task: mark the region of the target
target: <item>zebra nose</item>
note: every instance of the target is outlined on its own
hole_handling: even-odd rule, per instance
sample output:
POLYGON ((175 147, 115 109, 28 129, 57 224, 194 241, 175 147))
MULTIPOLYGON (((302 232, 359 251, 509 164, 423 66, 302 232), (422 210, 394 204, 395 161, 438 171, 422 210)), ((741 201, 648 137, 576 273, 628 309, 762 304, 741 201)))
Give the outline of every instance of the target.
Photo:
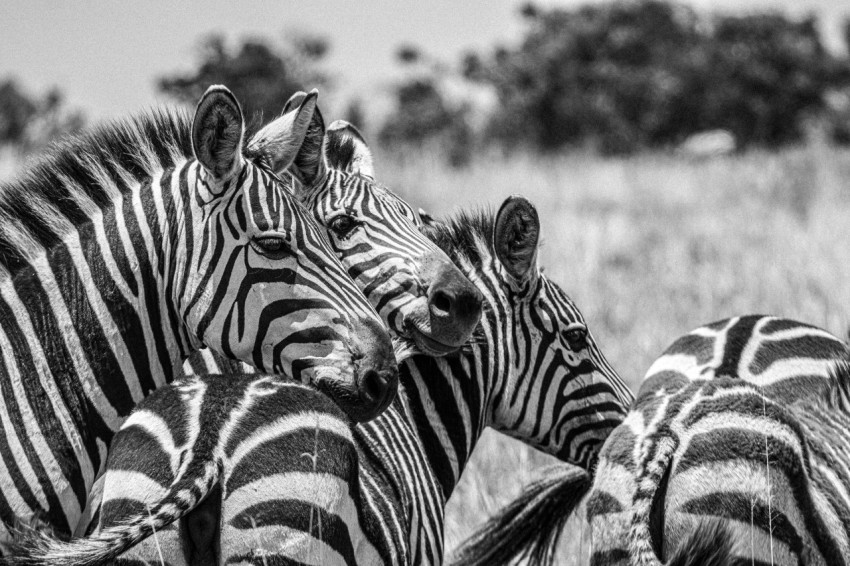
POLYGON ((437 269, 428 291, 428 305, 433 338, 447 345, 460 346, 468 339, 477 325, 482 311, 483 295, 460 271, 454 264, 448 262, 437 269))
POLYGON ((398 371, 392 343, 386 330, 376 319, 360 319, 354 326, 354 345, 361 355, 357 363, 358 371, 355 391, 349 407, 344 408, 354 421, 362 422, 370 420, 382 413, 394 399, 398 384, 398 371))

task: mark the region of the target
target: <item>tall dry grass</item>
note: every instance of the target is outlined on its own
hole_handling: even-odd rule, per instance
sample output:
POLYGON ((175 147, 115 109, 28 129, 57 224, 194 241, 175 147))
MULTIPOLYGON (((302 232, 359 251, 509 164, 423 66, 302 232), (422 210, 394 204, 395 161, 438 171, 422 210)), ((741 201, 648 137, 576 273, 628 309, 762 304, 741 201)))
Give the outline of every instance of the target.
MULTIPOLYGON (((435 157, 413 156, 399 166, 379 157, 377 177, 418 205, 440 215, 456 208, 498 204, 509 194, 523 194, 537 204, 543 226, 541 261, 549 275, 567 291, 583 311, 596 338, 615 368, 634 388, 653 359, 676 337, 700 324, 743 313, 774 313, 818 325, 844 337, 850 322, 850 152, 815 145, 776 153, 756 152, 707 160, 659 155, 607 160, 581 155, 480 160, 464 171, 447 169, 435 157)), ((445 535, 450 550, 526 484, 549 458, 492 431, 481 441, 449 505, 445 535)))

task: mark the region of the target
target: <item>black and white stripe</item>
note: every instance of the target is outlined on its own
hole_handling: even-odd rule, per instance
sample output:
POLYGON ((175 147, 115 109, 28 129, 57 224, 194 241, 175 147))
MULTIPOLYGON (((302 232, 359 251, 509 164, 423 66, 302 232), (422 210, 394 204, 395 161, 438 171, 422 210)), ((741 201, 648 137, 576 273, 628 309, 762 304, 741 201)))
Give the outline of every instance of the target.
POLYGON ((746 315, 722 320, 700 327, 677 339, 652 363, 643 380, 649 380, 657 376, 679 375, 689 380, 708 379, 725 376, 738 378, 762 387, 766 394, 778 400, 793 401, 805 396, 817 396, 824 387, 829 385, 830 367, 844 354, 845 344, 827 331, 795 320, 763 315, 746 315))
MULTIPOLYGON (((294 194, 327 231, 332 247, 354 281, 376 310, 397 341, 397 355, 399 360, 414 348, 437 356, 454 351, 468 340, 480 318, 480 293, 438 247, 420 232, 420 217, 405 201, 376 181, 371 151, 356 128, 344 121, 336 121, 326 128, 319 109, 314 111, 304 139, 291 163, 277 159, 268 151, 289 145, 291 136, 287 126, 309 95, 297 92, 285 105, 282 115, 259 131, 249 146, 281 176, 293 177, 294 194)), ((211 356, 201 359, 197 357, 185 368, 188 373, 219 373, 228 368, 211 356)))
MULTIPOLYGON (((847 347, 841 340, 822 329, 793 320, 763 315, 748 315, 723 320, 698 328, 675 340, 648 369, 638 400, 674 389, 717 379, 741 380, 758 387, 761 394, 779 405, 786 405, 804 400, 820 400, 826 391, 833 391, 833 371, 836 361, 843 358, 847 347)), ((626 540, 633 496, 637 489, 637 459, 645 448, 641 441, 654 435, 656 424, 643 412, 634 409, 605 443, 596 472, 594 494, 589 511, 591 522, 607 525, 594 530, 595 564, 630 564, 626 540)), ((561 515, 545 524, 532 524, 522 521, 509 523, 503 518, 521 508, 529 517, 539 517, 532 507, 543 505, 546 498, 530 489, 478 533, 462 555, 469 564, 510 564, 515 557, 527 555, 546 556, 551 563, 559 529, 575 506, 565 507, 561 515)), ((571 475, 564 480, 549 487, 549 496, 574 489, 578 480, 571 475)), ((666 445, 660 442, 655 449, 660 450, 666 445)))
MULTIPOLYGON (((210 499, 221 503, 218 542, 221 563, 365 564, 442 564, 444 508, 482 431, 490 425, 567 461, 590 469, 606 436, 621 422, 632 396, 601 354, 580 312, 562 290, 539 271, 535 262, 539 228, 536 212, 529 202, 515 196, 504 203, 498 214, 460 215, 448 224, 431 226, 426 231, 468 275, 485 297, 481 333, 457 355, 438 358, 416 355, 400 365, 401 383, 399 395, 386 412, 371 422, 355 425, 350 441, 339 430, 331 443, 319 442, 306 460, 275 449, 288 432, 261 445, 251 441, 251 467, 223 466, 222 494, 210 499), (313 458, 326 470, 304 474, 304 464, 313 458)), ((137 512, 133 521, 116 514, 102 518, 96 535, 69 545, 41 540, 20 563, 37 564, 70 556, 111 556, 146 534, 147 514, 137 512)), ((175 550, 164 557, 169 564, 184 564, 187 530, 197 509, 156 538, 175 550)), ((116 443, 112 457, 140 471, 161 469, 166 450, 124 451, 116 443)), ((153 536, 132 551, 136 558, 159 561, 153 536)), ((194 496, 187 506, 152 520, 159 527, 180 514, 201 496, 194 496)), ((120 488, 110 491, 107 484, 104 494, 104 510, 121 498, 120 488)), ((220 443, 220 429, 200 427, 210 445, 220 443)), ((265 419, 288 418, 292 405, 280 404, 281 409, 265 419)), ((318 421, 312 430, 323 438, 327 432, 318 421)), ((104 481, 111 483, 112 459, 104 481)), ((162 433, 158 444, 171 446, 162 433)), ((197 485, 209 486, 201 473, 197 485)))
MULTIPOLYGON (((239 104, 225 87, 212 87, 201 99, 193 121, 181 113, 163 111, 108 125, 57 146, 16 181, 0 187, 0 520, 0 541, 15 521, 44 523, 65 536, 73 531, 113 434, 138 401, 173 378, 185 356, 202 346, 273 372, 316 383, 357 414, 371 416, 389 399, 363 401, 359 381, 371 371, 393 383, 396 371, 390 343, 378 317, 339 262, 324 233, 279 178, 242 151, 244 128, 239 104)), ((307 97, 281 128, 289 132, 294 145, 277 154, 281 162, 294 160, 299 140, 303 140, 315 106, 315 96, 307 97)))
POLYGON ((658 565, 686 543, 691 534, 711 520, 723 524, 734 558, 729 563, 764 565, 850 565, 850 406, 846 403, 850 377, 850 358, 834 365, 835 376, 818 394, 791 401, 775 399, 768 390, 736 378, 720 377, 713 380, 688 382, 672 376, 643 384, 632 413, 604 449, 601 465, 588 502, 588 515, 593 533, 592 565, 658 565))

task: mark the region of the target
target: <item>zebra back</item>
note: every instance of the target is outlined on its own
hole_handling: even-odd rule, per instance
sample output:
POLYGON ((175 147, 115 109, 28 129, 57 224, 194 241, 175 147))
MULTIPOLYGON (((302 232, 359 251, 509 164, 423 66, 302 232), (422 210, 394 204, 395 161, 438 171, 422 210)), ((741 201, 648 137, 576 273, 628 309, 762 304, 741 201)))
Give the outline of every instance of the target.
POLYGON ((591 563, 597 566, 617 564, 661 564, 659 558, 682 546, 703 521, 722 521, 737 560, 767 564, 846 564, 850 555, 850 467, 850 412, 834 403, 850 382, 846 362, 836 369, 834 379, 820 395, 790 403, 776 401, 761 388, 740 380, 727 378, 691 383, 677 389, 665 391, 654 406, 645 397, 643 433, 635 435, 634 449, 624 442, 602 453, 608 462, 634 459, 632 480, 624 485, 621 475, 608 473, 609 467, 600 469, 589 500, 588 513, 594 536, 594 552, 591 563))

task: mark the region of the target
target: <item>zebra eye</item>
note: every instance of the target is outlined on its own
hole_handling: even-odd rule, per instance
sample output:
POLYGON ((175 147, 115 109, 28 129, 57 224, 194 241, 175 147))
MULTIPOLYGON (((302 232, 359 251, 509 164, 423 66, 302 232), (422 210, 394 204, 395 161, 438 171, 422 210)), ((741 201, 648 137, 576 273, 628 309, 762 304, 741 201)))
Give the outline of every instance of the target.
POLYGON ((288 247, 284 238, 273 236, 266 236, 252 239, 252 244, 256 251, 262 255, 271 259, 280 259, 286 255, 288 251, 288 247))
POLYGON ((582 325, 572 325, 563 332, 563 336, 573 351, 577 351, 586 347, 587 329, 582 325))
POLYGON ((359 224, 352 216, 344 215, 335 218, 330 221, 329 226, 330 228, 338 237, 343 238, 347 237, 359 224))

